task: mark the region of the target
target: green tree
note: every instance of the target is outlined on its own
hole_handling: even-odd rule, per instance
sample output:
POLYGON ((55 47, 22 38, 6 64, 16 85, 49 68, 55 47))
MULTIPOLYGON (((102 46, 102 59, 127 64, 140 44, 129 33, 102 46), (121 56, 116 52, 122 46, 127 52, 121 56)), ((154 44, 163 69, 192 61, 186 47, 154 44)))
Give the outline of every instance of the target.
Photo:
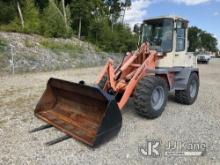
POLYGON ((41 17, 41 31, 45 36, 52 37, 67 37, 71 34, 70 33, 66 28, 64 19, 62 13, 57 6, 53 0, 50 0, 49 3, 48 7, 45 8, 41 17))
POLYGON ((102 49, 106 51, 117 52, 125 52, 130 51, 136 49, 136 47, 138 39, 137 35, 133 35, 130 30, 130 28, 126 27, 121 24, 115 24, 115 28, 113 32, 112 32, 111 28, 107 19, 104 20, 96 22, 94 22, 90 25, 89 32, 89 37, 90 41, 94 43, 102 49))
POLYGON ((109 6, 109 11, 112 17, 112 20, 113 22, 117 20, 120 16, 122 9, 123 6, 120 0, 107 0, 106 3, 107 6, 109 6))
POLYGON ((102 10, 103 4, 102 6, 103 2, 102 0, 95 0, 91 1, 85 0, 72 0, 70 4, 70 8, 72 19, 73 17, 72 28, 77 31, 78 31, 78 38, 81 38, 81 35, 88 35, 88 28, 90 24, 94 19, 93 13, 94 13, 98 10, 102 10))
POLYGON ((0 0, 4 6, 4 8, 8 13, 14 9, 14 15, 7 15, 0 11, 0 16, 5 15, 0 20, 1 23, 2 21, 5 25, 5 30, 12 31, 32 33, 37 33, 42 34, 49 37, 67 37, 71 36, 71 32, 75 31, 79 38, 83 35, 90 41, 98 46, 102 49, 106 51, 119 52, 123 52, 135 49, 136 45, 137 39, 136 35, 133 35, 128 27, 122 25, 117 23, 117 19, 121 16, 123 9, 131 5, 131 1, 128 0, 123 3, 119 0, 112 0, 111 3, 106 2, 106 0, 69 0, 0 0), (10 2, 12 4, 8 10, 7 6, 10 2), (20 15, 18 9, 18 3, 19 1, 20 15), (114 31, 112 31, 112 26, 114 22, 114 31))
POLYGON ((81 38, 82 28, 82 24, 84 24, 85 25, 89 17, 91 16, 91 12, 92 4, 90 1, 84 0, 79 1, 77 0, 73 0, 71 3, 70 8, 71 6, 71 12, 73 19, 74 17, 74 21, 75 27, 78 23, 78 36, 79 40, 81 38))
POLYGON ((202 46, 205 50, 213 52, 217 52, 218 50, 217 45, 218 47, 218 42, 216 38, 211 34, 206 32, 204 32, 200 35, 201 39, 202 46))
POLYGON ((11 22, 14 18, 16 15, 16 10, 13 3, 9 1, 10 2, 6 1, 3 1, 1 0, 0 3, 1 8, 0 13, 0 24, 7 24, 11 22))
POLYGON ((0 26, 0 29, 4 31, 22 31, 23 29, 24 22, 23 21, 23 17, 19 17, 21 16, 21 10, 20 5, 22 1, 23 4, 23 1, 21 0, 11 0, 5 1, 7 0, 2 0, 1 2, 0 0, 2 6, 1 7, 1 15, 0 15, 2 20, 3 20, 0 26), (18 10, 19 8, 19 12, 18 10))
POLYGON ((210 51, 215 52, 219 49, 217 47, 218 43, 217 40, 213 35, 202 30, 195 26, 189 28, 189 51, 195 52, 194 51, 198 50, 196 49, 205 49, 206 51, 210 51))
POLYGON ((48 7, 49 1, 50 0, 35 0, 35 3, 39 9, 40 13, 42 13, 45 8, 48 7))
POLYGON ((23 9, 24 21, 24 31, 30 33, 38 33, 40 28, 40 23, 39 12, 35 6, 34 1, 35 0, 25 0, 25 4, 23 9))
POLYGON ((123 13, 122 18, 123 16, 122 20, 122 24, 124 24, 124 20, 127 8, 131 7, 132 3, 131 0, 125 0, 125 1, 121 3, 121 6, 123 10, 123 13))
POLYGON ((199 38, 199 36, 202 32, 202 30, 194 26, 192 27, 190 27, 189 30, 188 34, 189 46, 189 51, 192 52, 196 51, 196 49, 200 49, 201 47, 201 42, 199 38))

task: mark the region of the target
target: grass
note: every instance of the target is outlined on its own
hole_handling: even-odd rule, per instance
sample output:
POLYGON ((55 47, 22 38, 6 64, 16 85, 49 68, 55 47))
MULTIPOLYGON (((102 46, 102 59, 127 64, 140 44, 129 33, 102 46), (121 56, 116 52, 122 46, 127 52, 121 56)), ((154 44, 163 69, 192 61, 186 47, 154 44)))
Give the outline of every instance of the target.
POLYGON ((7 59, 6 48, 8 44, 7 43, 6 41, 0 38, 0 74, 2 74, 3 70, 3 68, 5 68, 7 64, 6 65, 7 59))
POLYGON ((5 51, 6 46, 7 48, 7 42, 5 40, 1 39, 0 40, 0 67, 2 64, 2 60, 4 57, 5 51))
POLYGON ((45 39, 40 42, 40 43, 43 47, 51 50, 58 54, 63 53, 61 52, 67 53, 72 56, 75 56, 79 54, 83 53, 83 49, 78 45, 76 45, 69 43, 62 43, 54 41, 50 39, 45 39))
POLYGON ((30 40, 26 39, 25 42, 25 46, 29 48, 34 47, 34 43, 30 40))
POLYGON ((6 41, 2 39, 0 39, 0 52, 3 52, 5 48, 7 45, 6 41))

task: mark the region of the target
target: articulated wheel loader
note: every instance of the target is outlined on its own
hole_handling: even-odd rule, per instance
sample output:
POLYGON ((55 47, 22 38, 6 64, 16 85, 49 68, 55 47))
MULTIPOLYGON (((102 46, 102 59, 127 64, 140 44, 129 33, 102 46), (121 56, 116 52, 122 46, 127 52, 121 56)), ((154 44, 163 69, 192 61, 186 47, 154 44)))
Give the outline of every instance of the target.
MULTIPOLYGON (((36 117, 45 121, 47 125, 33 131, 40 130, 45 128, 54 127, 67 134, 67 137, 57 140, 60 141, 69 137, 72 137, 92 147, 97 146, 108 140, 119 132, 122 125, 122 119, 121 112, 130 98, 133 98, 135 111, 147 118, 156 118, 160 116, 164 110, 167 102, 168 92, 175 92, 176 101, 180 103, 190 105, 194 103, 197 97, 199 86, 199 71, 197 67, 197 60, 193 55, 187 54, 188 42, 188 21, 182 18, 175 16, 168 16, 149 19, 144 21, 140 28, 140 35, 139 48, 133 53, 129 52, 125 55, 121 63, 116 68, 113 60, 109 59, 97 79, 96 86, 88 86, 82 82, 76 83, 53 78, 48 81, 47 87, 44 93, 36 107, 35 112, 36 117)), ((53 142, 49 144, 57 143, 53 142)))

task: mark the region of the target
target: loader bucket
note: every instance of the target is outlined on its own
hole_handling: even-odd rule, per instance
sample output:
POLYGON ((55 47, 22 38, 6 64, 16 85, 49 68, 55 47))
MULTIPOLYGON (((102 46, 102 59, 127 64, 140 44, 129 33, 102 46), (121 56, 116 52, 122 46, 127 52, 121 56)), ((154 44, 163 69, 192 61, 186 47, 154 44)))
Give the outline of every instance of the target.
POLYGON ((118 133, 121 127, 122 123, 122 116, 114 97, 110 95, 98 88, 89 86, 66 81, 52 78, 48 82, 47 87, 44 93, 36 107, 35 111, 35 115, 47 123, 55 127, 68 135, 93 147, 98 145, 106 141, 110 138, 118 133))

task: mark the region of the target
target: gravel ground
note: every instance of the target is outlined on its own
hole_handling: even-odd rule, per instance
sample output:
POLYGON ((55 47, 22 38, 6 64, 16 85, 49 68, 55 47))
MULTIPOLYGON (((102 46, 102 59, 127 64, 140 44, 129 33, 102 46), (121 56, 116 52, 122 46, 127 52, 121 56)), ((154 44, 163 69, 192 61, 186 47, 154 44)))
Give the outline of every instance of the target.
POLYGON ((201 85, 199 95, 197 101, 191 106, 177 104, 174 100, 174 96, 171 94, 165 111, 159 119, 151 120, 143 118, 135 113, 132 99, 123 110, 123 125, 119 134, 109 142, 96 149, 92 149, 81 143, 75 140, 70 139, 49 147, 44 143, 63 135, 62 133, 53 128, 32 134, 28 133, 29 130, 38 127, 44 123, 34 117, 33 111, 45 87, 47 79, 52 76, 76 82, 82 79, 90 83, 94 81, 97 74, 101 68, 78 69, 43 73, 39 73, 0 77, 0 164, 96 164, 190 164, 220 164, 220 92, 220 72, 219 68, 220 64, 220 59, 215 59, 208 65, 199 65, 201 85), (173 141, 200 144, 206 144, 206 151, 201 157, 165 156, 163 155, 157 158, 148 157, 143 155, 139 152, 139 147, 146 146, 146 140, 157 139, 162 142, 161 146, 163 151, 168 141, 173 141))

